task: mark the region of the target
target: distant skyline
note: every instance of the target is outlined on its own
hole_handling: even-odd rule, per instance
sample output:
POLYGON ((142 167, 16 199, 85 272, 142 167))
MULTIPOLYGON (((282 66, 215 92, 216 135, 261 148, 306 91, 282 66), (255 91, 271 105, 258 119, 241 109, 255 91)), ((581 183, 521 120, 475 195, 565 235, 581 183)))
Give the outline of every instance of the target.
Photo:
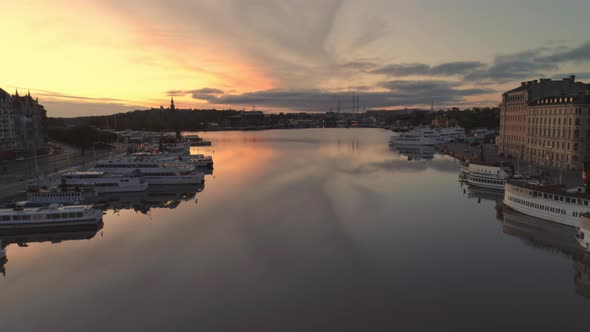
POLYGON ((500 93, 524 81, 547 77, 559 79, 575 73, 579 80, 590 82, 590 40, 588 36, 590 4, 587 0, 547 1, 419 0, 414 1, 372 0, 361 1, 343 0, 192 0, 34 0, 5 2, 1 21, 2 42, 0 87, 11 93, 17 88, 22 95, 29 91, 45 105, 49 116, 76 116, 106 114, 168 105, 172 95, 178 108, 215 108, 256 109, 273 112, 290 111, 324 112, 336 107, 340 97, 343 111, 350 111, 353 92, 360 96, 360 107, 375 108, 429 107, 433 100, 436 108, 483 106, 496 106, 500 101, 500 93))

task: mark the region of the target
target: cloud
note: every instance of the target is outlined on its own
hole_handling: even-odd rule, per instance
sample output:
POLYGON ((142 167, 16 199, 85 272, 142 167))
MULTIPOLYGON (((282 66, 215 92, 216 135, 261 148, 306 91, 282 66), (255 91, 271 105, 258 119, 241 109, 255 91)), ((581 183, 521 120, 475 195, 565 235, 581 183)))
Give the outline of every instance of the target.
POLYGON ((577 62, 590 61, 590 41, 572 49, 566 50, 552 54, 548 56, 541 57, 538 59, 542 61, 553 62, 565 62, 572 61, 577 62))
POLYGON ((174 96, 178 97, 187 95, 191 95, 193 99, 204 100, 208 100, 212 98, 225 93, 223 90, 215 88, 200 88, 202 89, 188 90, 170 90, 165 93, 169 96, 174 96))
POLYGON ((419 63, 393 64, 371 71, 371 73, 402 77, 409 76, 445 76, 462 75, 485 66, 483 63, 476 61, 461 61, 457 62, 450 62, 432 66, 427 64, 419 63))
MULTIPOLYGON (((446 106, 461 104, 465 102, 465 97, 475 96, 492 92, 494 90, 480 89, 468 89, 460 88, 459 82, 439 81, 394 81, 384 82, 380 85, 387 91, 378 91, 358 93, 361 107, 374 108, 383 108, 404 106, 427 105, 434 101, 437 105, 446 106)), ((272 89, 238 94, 208 95, 206 100, 211 104, 231 106, 237 108, 246 107, 252 105, 267 109, 275 108, 302 111, 327 111, 331 108, 335 111, 340 100, 342 110, 348 112, 352 109, 351 101, 352 91, 341 92, 329 91, 318 89, 291 89, 287 90, 279 89, 272 89)))
POLYGON ((420 76, 434 77, 445 76, 462 76, 466 81, 488 83, 505 83, 534 77, 547 76, 547 72, 554 72, 567 62, 579 62, 590 61, 590 41, 570 49, 562 46, 556 47, 542 47, 509 54, 503 54, 495 56, 492 63, 487 64, 477 61, 466 61, 450 62, 432 66, 424 63, 412 63, 392 64, 368 71, 372 73, 397 77, 420 76))

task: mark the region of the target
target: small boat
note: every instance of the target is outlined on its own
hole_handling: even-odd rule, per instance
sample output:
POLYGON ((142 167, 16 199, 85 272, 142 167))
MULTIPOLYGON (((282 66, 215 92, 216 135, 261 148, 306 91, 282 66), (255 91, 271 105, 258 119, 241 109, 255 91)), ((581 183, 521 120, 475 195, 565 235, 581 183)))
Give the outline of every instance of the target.
POLYGON ((468 167, 467 175, 467 180, 470 185, 489 189, 504 190, 505 183, 511 178, 511 172, 510 168, 504 166, 470 163, 468 167))
POLYGON ((103 211, 88 206, 65 206, 54 204, 47 207, 35 208, 25 208, 26 202, 18 202, 14 209, 0 209, 0 232, 11 232, 36 229, 54 229, 60 227, 67 227, 93 225, 99 223, 102 219, 103 211))

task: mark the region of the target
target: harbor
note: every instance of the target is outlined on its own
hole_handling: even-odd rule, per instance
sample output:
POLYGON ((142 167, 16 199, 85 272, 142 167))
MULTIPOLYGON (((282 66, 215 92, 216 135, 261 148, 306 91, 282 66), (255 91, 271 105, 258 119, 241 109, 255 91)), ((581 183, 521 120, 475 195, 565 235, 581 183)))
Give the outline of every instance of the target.
MULTIPOLYGON (((408 314, 396 318, 398 326, 416 326, 409 313, 417 311, 436 318, 418 324, 424 329, 433 328, 453 318, 455 328, 468 328, 485 319, 493 330, 508 325, 547 329, 558 328, 562 320, 583 323, 590 304, 588 286, 590 263, 583 247, 576 240, 576 229, 526 216, 503 207, 503 192, 471 187, 459 180, 459 160, 429 149, 422 149, 422 158, 411 158, 387 146, 391 133, 374 129, 311 129, 300 131, 236 132, 208 135, 214 146, 197 152, 213 156, 216 166, 199 192, 172 192, 170 186, 159 193, 148 191, 139 195, 114 195, 105 203, 102 224, 90 229, 0 236, 6 254, 0 286, 4 293, 14 299, 10 305, 0 305, 9 325, 15 322, 26 297, 45 289, 42 304, 64 292, 75 294, 59 310, 67 309, 71 313, 70 326, 81 329, 94 314, 81 308, 89 297, 111 317, 120 307, 107 305, 116 301, 127 308, 125 318, 97 322, 93 329, 99 330, 132 321, 135 328, 148 328, 159 321, 175 319, 224 330, 240 329, 236 321, 223 319, 233 310, 225 305, 230 301, 241 308, 241 314, 251 318, 271 315, 292 326, 311 319, 311 313, 337 307, 332 313, 357 309, 361 297, 364 311, 353 319, 341 319, 337 325, 347 328, 367 324, 389 324, 391 307, 408 314), (190 303, 191 310, 147 315, 157 305, 179 303, 190 303), (509 316, 515 308, 537 302, 535 311, 509 316), (537 315, 555 317, 549 322, 530 323, 537 315), (301 299, 285 308, 284 295, 301 299), (150 289, 150 298, 136 298, 141 289, 150 289), (510 294, 514 299, 509 306, 497 307, 510 294), (472 310, 476 292, 478 306, 495 310, 472 310), (47 282, 54 284, 50 290, 42 286, 47 282), (437 283, 432 283, 433 270, 437 276, 437 283), (298 311, 295 318, 286 312, 298 311), (465 321, 465 311, 472 313, 465 321), (496 311, 507 314, 499 318, 496 311)), ((43 310, 31 309, 39 320, 19 323, 30 329, 55 321, 56 307, 43 306, 43 310)), ((334 322, 331 313, 315 321, 320 324, 334 322)))

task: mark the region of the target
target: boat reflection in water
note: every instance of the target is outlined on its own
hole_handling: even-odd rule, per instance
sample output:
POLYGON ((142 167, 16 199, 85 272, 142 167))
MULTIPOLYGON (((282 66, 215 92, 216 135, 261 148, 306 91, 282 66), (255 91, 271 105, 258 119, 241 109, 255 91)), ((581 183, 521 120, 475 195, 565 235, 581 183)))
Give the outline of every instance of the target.
POLYGON ((435 147, 431 145, 405 145, 391 144, 390 147, 391 150, 396 151, 402 155, 406 156, 409 161, 414 160, 430 160, 434 159, 435 147))
POLYGON ((144 192, 129 194, 106 194, 102 195, 94 202, 96 206, 105 210, 113 210, 117 211, 124 210, 133 210, 147 215, 151 209, 162 208, 175 209, 180 203, 193 200, 196 202, 196 195, 204 190, 204 184, 190 185, 152 186, 144 192))
POLYGON ((503 193, 496 190, 488 189, 474 186, 462 183, 463 188, 463 192, 467 197, 471 199, 476 199, 480 204, 484 200, 489 201, 493 201, 499 203, 503 201, 504 195, 503 193))
POLYGON ((577 231, 573 227, 544 220, 522 214, 504 206, 503 211, 502 228, 504 233, 513 236, 523 239, 527 244, 536 248, 560 252, 572 258, 575 274, 574 278, 576 293, 590 299, 590 254, 586 253, 577 241, 576 236, 577 231))
POLYGON ((103 228, 103 221, 93 225, 69 227, 63 227, 58 229, 39 231, 32 230, 27 233, 22 233, 6 235, 0 235, 0 245, 2 249, 6 250, 6 256, 0 259, 0 271, 5 277, 6 273, 6 267, 9 245, 16 245, 19 247, 27 247, 31 243, 38 243, 49 242, 55 244, 66 241, 85 240, 89 240, 95 237, 98 232, 103 228))

